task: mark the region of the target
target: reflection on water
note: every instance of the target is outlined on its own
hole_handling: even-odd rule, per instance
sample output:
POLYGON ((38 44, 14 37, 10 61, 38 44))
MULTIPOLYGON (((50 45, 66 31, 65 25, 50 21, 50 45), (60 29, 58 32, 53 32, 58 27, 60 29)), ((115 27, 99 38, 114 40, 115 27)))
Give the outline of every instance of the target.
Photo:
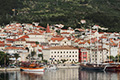
POLYGON ((116 72, 104 72, 88 71, 83 71, 82 69, 82 71, 79 69, 60 69, 58 70, 54 70, 42 72, 26 72, 14 71, 4 72, 0 72, 0 80, 120 80, 120 73, 118 72, 114 73, 116 72))

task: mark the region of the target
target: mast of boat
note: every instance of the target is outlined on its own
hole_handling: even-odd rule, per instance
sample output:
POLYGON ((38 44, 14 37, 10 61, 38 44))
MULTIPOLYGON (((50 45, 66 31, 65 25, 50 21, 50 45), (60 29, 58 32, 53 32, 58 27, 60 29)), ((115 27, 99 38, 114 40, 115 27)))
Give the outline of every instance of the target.
POLYGON ((90 28, 90 64, 92 62, 92 58, 91 49, 92 46, 91 41, 91 34, 92 30, 91 29, 91 25, 90 28))
MULTIPOLYGON (((98 35, 97 37, 97 65, 99 63, 99 59, 98 52, 98 35)), ((97 28, 97 33, 98 31, 98 26, 97 28)))
POLYGON ((118 42, 118 64, 119 62, 119 40, 118 42))
POLYGON ((102 62, 104 62, 104 58, 103 51, 104 47, 103 49, 103 39, 101 39, 102 49, 101 47, 102 53, 102 62))
POLYGON ((109 39, 109 62, 111 60, 110 55, 111 57, 111 48, 110 41, 110 37, 109 39))
POLYGON ((29 54, 30 54, 29 59, 30 64, 31 62, 31 49, 30 47, 29 54))

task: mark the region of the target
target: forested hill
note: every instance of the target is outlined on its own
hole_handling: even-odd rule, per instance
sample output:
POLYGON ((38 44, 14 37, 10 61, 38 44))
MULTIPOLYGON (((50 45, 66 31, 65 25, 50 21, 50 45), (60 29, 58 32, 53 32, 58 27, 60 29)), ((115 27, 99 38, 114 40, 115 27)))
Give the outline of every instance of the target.
POLYGON ((96 24, 104 27, 108 27, 110 32, 111 31, 119 32, 120 30, 119 25, 120 27, 120 0, 0 0, 1 5, 0 6, 0 25, 4 25, 11 22, 16 21, 22 23, 24 23, 39 22, 41 26, 46 26, 47 23, 51 24, 60 23, 64 24, 66 27, 70 26, 74 28, 77 27, 81 27, 80 20, 83 19, 87 20, 87 24, 81 26, 87 27, 87 25, 92 25, 96 24))

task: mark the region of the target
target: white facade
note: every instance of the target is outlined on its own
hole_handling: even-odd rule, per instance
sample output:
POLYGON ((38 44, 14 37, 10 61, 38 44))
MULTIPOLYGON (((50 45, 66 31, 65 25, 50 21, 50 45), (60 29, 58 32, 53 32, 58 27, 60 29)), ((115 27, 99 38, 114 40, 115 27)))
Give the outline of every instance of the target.
MULTIPOLYGON (((91 54, 90 58, 91 56, 91 63, 99 63, 104 62, 108 60, 107 58, 108 54, 109 54, 107 49, 101 49, 97 51, 96 49, 92 49, 91 54)), ((90 53, 89 52, 89 54, 90 54, 90 53)), ((89 58, 89 60, 90 60, 90 59, 89 58)))
POLYGON ((56 41, 50 40, 49 42, 50 46, 62 46, 71 45, 71 40, 69 40, 66 38, 63 39, 59 41, 60 40, 54 40, 56 41))
POLYGON ((44 59, 48 60, 50 63, 52 58, 53 61, 56 61, 67 60, 68 63, 74 62, 78 62, 79 58, 79 52, 77 48, 69 47, 69 49, 65 47, 67 47, 68 46, 64 47, 62 47, 58 46, 60 47, 56 46, 58 47, 54 48, 53 47, 48 49, 44 49, 43 51, 43 55, 44 59), (66 48, 66 49, 65 50, 65 48, 66 48))
POLYGON ((30 37, 25 39, 27 40, 25 41, 33 41, 42 42, 46 42, 45 35, 27 35, 30 37))

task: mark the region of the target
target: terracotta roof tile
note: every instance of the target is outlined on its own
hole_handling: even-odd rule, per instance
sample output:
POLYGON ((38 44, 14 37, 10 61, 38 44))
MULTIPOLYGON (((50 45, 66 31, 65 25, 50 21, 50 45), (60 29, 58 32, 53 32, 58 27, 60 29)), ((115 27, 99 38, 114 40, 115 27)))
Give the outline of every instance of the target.
POLYGON ((61 37, 55 37, 50 39, 53 41, 58 40, 56 41, 61 41, 65 38, 61 37))
POLYGON ((48 50, 67 50, 78 49, 78 48, 71 46, 54 46, 56 47, 45 48, 48 50))

